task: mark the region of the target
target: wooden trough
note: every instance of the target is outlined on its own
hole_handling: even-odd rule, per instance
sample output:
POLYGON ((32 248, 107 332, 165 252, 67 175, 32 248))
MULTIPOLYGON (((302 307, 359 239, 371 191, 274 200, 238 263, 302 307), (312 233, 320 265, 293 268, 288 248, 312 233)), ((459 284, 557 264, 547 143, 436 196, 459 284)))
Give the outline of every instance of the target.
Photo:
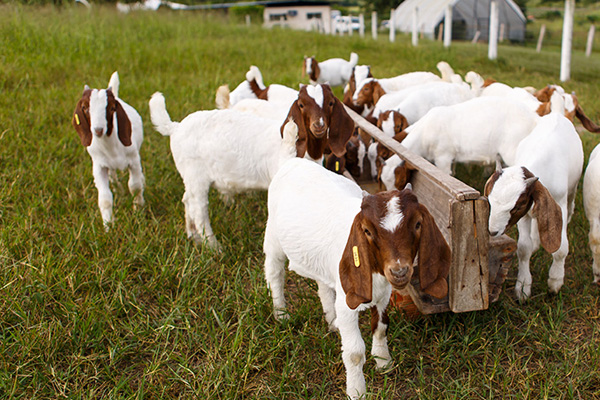
POLYGON ((414 277, 408 288, 410 296, 421 313, 428 314, 450 311, 455 313, 487 309, 490 303, 497 300, 502 288, 510 261, 516 250, 516 242, 504 234, 499 238, 490 238, 488 231, 489 203, 479 192, 457 179, 444 173, 424 159, 409 151, 398 142, 384 135, 383 132, 350 109, 345 108, 359 127, 410 165, 416 168, 411 180, 412 187, 420 202, 428 208, 452 250, 452 259, 449 276, 449 294, 446 299, 437 300, 419 290, 418 277, 414 277))

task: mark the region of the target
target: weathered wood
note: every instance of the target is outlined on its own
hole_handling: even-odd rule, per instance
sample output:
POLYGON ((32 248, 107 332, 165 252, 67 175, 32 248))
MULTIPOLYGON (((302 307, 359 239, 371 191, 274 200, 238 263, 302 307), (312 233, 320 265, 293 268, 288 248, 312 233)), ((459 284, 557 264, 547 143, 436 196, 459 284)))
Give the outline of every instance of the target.
POLYGON ((514 240, 503 234, 501 237, 495 238, 490 238, 488 254, 489 264, 489 302, 492 303, 498 300, 499 296, 502 291, 503 284, 506 278, 511 261, 517 249, 517 245, 514 240))
POLYGON ((454 312, 461 312, 488 309, 488 285, 489 281, 488 268, 488 236, 487 219, 481 217, 488 214, 488 205, 485 199, 481 198, 476 200, 453 203, 450 216, 452 231, 452 239, 450 243, 452 254, 452 265, 449 278, 449 301, 450 309, 454 312))

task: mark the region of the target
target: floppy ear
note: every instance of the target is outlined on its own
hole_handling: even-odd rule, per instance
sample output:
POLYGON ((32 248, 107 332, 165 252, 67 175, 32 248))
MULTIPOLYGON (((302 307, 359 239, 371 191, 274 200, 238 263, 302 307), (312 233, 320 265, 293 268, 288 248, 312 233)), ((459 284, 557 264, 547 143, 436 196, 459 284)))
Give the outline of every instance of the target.
POLYGON ((72 119, 72 124, 76 131, 80 137, 82 145, 86 147, 90 145, 92 141, 92 135, 91 131, 90 124, 83 109, 83 105, 88 101, 82 97, 78 102, 72 119))
POLYGON ((409 185, 414 171, 417 171, 417 169, 411 165, 405 162, 400 165, 396 167, 394 171, 395 179, 395 189, 402 190, 409 185))
POLYGON ((561 244, 562 221, 562 212, 559 206, 542 183, 537 180, 534 184, 532 195, 534 203, 532 210, 534 216, 537 220, 540 240, 542 245, 547 252, 552 253, 558 250, 561 244))
POLYGON ((343 104, 331 94, 334 99, 334 104, 330 120, 328 139, 330 149, 336 156, 341 157, 345 154, 346 148, 346 144, 354 132, 354 122, 345 110, 343 104))
POLYGON ((116 101, 116 112, 117 118, 118 136, 120 140, 124 146, 130 146, 132 143, 131 139, 132 131, 131 123, 127 115, 120 102, 116 101))
POLYGON ((364 236, 360 221, 362 217, 360 212, 354 219, 347 243, 340 261, 339 267, 339 271, 342 287, 346 295, 346 303, 350 309, 356 309, 361 303, 367 303, 372 301, 372 270, 373 262, 367 240, 364 236))
POLYGON ((423 218, 422 221, 418 260, 420 284, 421 290, 430 295, 436 298, 443 298, 447 296, 448 292, 448 284, 447 279, 449 272, 451 260, 451 252, 449 247, 431 215, 425 206, 420 203, 419 210, 423 218))
POLYGON ((579 103, 577 103, 575 115, 580 120, 582 124, 589 132, 596 133, 600 133, 600 127, 590 120, 584 112, 579 103))
POLYGON ((290 109, 288 115, 285 120, 283 125, 280 128, 280 132, 283 138, 284 128, 288 121, 293 121, 298 127, 298 138, 296 142, 297 157, 303 158, 307 150, 307 139, 308 135, 304 121, 304 119, 300 109, 298 105, 298 100, 295 100, 290 109))

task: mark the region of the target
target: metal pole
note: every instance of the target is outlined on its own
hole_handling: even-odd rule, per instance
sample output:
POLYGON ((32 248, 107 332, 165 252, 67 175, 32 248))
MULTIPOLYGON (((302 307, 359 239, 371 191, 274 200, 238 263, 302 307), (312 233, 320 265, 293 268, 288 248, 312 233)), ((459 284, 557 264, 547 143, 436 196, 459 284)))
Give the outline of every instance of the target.
POLYGON ((575 0, 565 0, 565 10, 563 26, 563 30, 561 52, 561 61, 560 80, 564 82, 570 79, 571 52, 572 48, 573 21, 575 5, 575 0))

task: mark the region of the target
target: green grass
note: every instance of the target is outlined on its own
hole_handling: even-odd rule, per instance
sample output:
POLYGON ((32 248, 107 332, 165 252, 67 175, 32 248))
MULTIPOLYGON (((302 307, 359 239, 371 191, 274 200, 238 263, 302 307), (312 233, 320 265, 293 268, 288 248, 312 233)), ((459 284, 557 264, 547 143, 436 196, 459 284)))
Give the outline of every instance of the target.
MULTIPOLYGON (((498 61, 488 61, 486 46, 456 43, 447 51, 437 42, 421 41, 418 48, 411 47, 407 36, 400 35, 394 44, 381 40, 326 36, 232 24, 220 14, 181 13, 171 12, 118 14, 111 8, 96 7, 90 13, 82 7, 29 7, 0 4, 0 394, 1 398, 138 399, 170 398, 251 399, 299 399, 343 398, 345 379, 338 335, 327 331, 314 283, 292 274, 286 283, 292 318, 285 324, 274 321, 262 269, 262 239, 267 213, 265 192, 238 195, 234 206, 228 207, 211 191, 211 221, 224 250, 220 255, 196 246, 186 239, 183 218, 183 185, 171 158, 168 141, 150 127, 147 102, 154 91, 164 92, 172 118, 178 120, 195 110, 213 108, 215 89, 222 84, 238 85, 251 63, 259 66, 267 83, 299 84, 302 56, 314 54, 321 58, 344 57, 355 50, 380 78, 414 70, 435 70, 435 62, 445 58, 461 75, 471 69, 509 84, 541 86, 558 81, 560 53, 551 50, 538 55, 523 47, 500 46, 498 61), (121 76, 120 96, 140 111, 146 125, 142 159, 147 184, 145 209, 134 213, 130 194, 116 191, 114 229, 105 234, 98 209, 90 161, 69 121, 83 86, 104 87, 115 69, 121 76)), ((442 314, 411 320, 393 309, 388 337, 395 367, 385 375, 375 371, 373 359, 364 366, 370 398, 490 399, 495 398, 600 398, 600 298, 598 288, 591 285, 591 257, 587 244, 587 228, 580 197, 569 231, 571 245, 565 285, 558 296, 547 296, 546 278, 550 257, 540 250, 533 258, 534 287, 531 301, 520 306, 512 294, 516 272, 512 270, 499 301, 485 311, 462 314, 442 314)), ((596 121, 600 120, 600 62, 596 53, 589 59, 577 50, 573 55, 572 80, 563 86, 576 91, 587 114, 596 121)), ((480 190, 486 178, 478 168, 460 167, 458 176, 480 190)), ((586 157, 599 139, 594 134, 582 133, 586 157)), ((368 321, 362 332, 369 347, 368 321)))

